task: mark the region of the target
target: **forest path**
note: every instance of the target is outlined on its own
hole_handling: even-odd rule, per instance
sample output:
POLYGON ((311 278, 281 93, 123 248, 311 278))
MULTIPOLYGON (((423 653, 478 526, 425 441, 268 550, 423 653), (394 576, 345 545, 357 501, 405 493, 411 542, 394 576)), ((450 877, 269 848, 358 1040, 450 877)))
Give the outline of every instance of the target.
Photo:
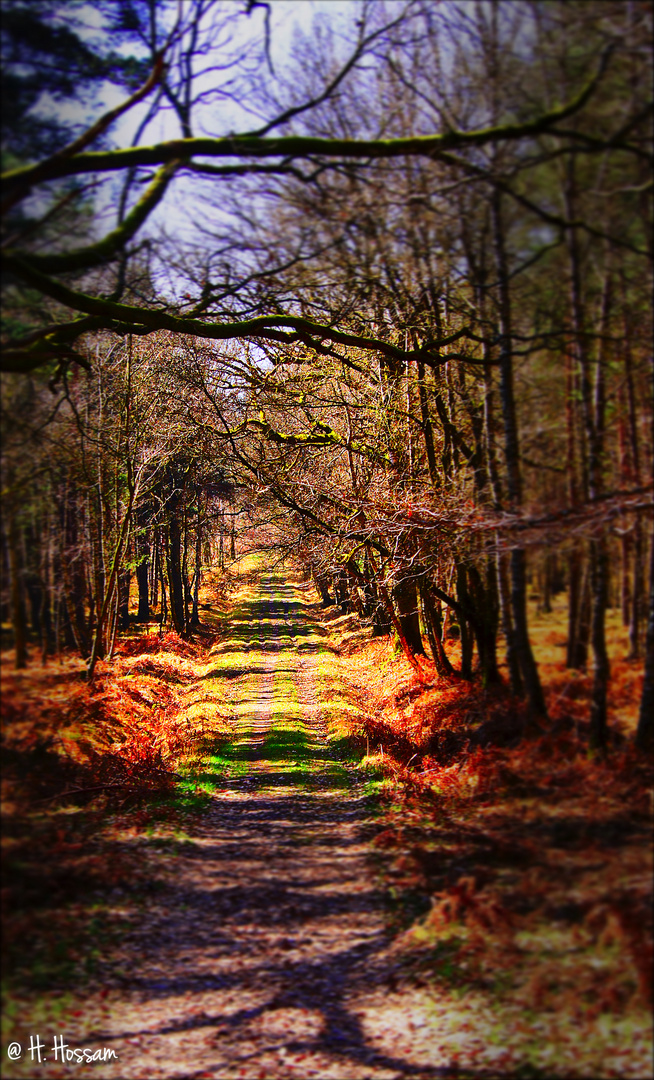
MULTIPOLYGON (((242 592, 226 638, 211 649, 204 680, 220 679, 230 686, 235 734, 199 779, 214 793, 209 808, 200 816, 174 858, 160 857, 158 890, 136 917, 120 948, 120 992, 111 994, 110 1005, 93 1023, 93 1002, 85 1009, 84 1041, 76 1041, 67 1027, 68 1044, 115 1048, 117 1063, 65 1068, 49 1075, 139 1078, 305 1077, 382 1080, 398 1077, 444 1077, 457 1075, 452 1053, 461 1047, 461 1005, 451 1000, 438 1007, 418 990, 395 990, 381 894, 374 886, 365 834, 366 802, 361 782, 335 757, 317 714, 321 657, 319 609, 308 589, 269 574, 242 592)), ((115 959, 108 958, 108 982, 115 959)))

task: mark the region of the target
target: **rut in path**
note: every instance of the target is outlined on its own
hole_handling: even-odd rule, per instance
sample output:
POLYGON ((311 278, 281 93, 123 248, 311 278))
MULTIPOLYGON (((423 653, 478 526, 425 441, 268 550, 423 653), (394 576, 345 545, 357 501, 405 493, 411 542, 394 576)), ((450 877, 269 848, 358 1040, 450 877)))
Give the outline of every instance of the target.
MULTIPOLYGON (((68 1045, 112 1048, 119 1055, 116 1063, 62 1066, 48 1061, 49 1076, 125 1078, 266 1077, 372 1078, 450 1076, 450 1052, 460 1045, 460 1010, 452 1003, 436 1017, 433 1006, 416 991, 391 992, 393 976, 383 915, 383 898, 374 885, 365 833, 366 801, 355 775, 335 758, 317 715, 322 645, 314 601, 305 592, 269 574, 243 596, 227 638, 210 653, 205 679, 222 679, 233 704, 234 738, 220 753, 232 766, 174 859, 163 856, 156 866, 157 891, 131 912, 131 929, 102 960, 102 979, 110 997, 89 995, 80 1020, 65 1023, 68 1045)), ((13 1075, 27 1075, 19 1065, 13 1075)))

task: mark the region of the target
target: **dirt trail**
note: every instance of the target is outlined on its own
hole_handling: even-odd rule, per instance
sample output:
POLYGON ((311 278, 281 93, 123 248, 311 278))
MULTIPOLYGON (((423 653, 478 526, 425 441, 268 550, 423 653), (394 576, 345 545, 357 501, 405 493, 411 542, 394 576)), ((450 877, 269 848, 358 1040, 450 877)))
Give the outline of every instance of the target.
MULTIPOLYGON (((467 961, 457 957, 456 980, 448 979, 449 959, 419 925, 408 939, 392 941, 386 930, 385 900, 371 865, 372 833, 364 775, 337 757, 322 719, 328 686, 334 689, 333 709, 346 708, 341 664, 331 655, 323 615, 310 588, 270 574, 242 588, 222 639, 193 667, 198 677, 183 689, 186 719, 195 732, 232 730, 228 745, 222 738, 193 769, 186 788, 202 787, 209 796, 205 809, 185 816, 185 833, 161 820, 150 830, 147 820, 122 826, 120 815, 106 819, 114 835, 110 851, 138 872, 88 894, 85 913, 97 930, 91 978, 70 994, 70 981, 47 981, 45 995, 12 1000, 11 1038, 22 1045, 21 1061, 7 1061, 8 1043, 2 1047, 2 1075, 8 1078, 216 1078, 380 1080, 538 1076, 647 1076, 651 1057, 646 1013, 603 1014, 580 1028, 568 1001, 559 1009, 537 1009, 514 993, 505 1000, 479 979, 464 983, 467 961), (52 1044, 55 1035, 70 1047, 118 1055, 92 1064, 55 1060, 52 1044), (413 941, 427 957, 435 978, 422 990, 406 973, 413 941), (47 1061, 30 1061, 29 1044, 38 1035, 47 1061)), ((520 938, 517 948, 530 947, 548 978, 568 977, 579 950, 549 926, 544 937, 520 938)))
POLYGON ((136 1078, 263 1077, 373 1078, 450 1076, 451 1053, 461 1041, 459 1008, 453 1001, 438 1007, 417 991, 390 992, 394 981, 380 893, 373 886, 365 834, 366 802, 360 783, 333 754, 317 715, 321 640, 313 603, 302 591, 270 575, 244 596, 227 638, 212 650, 204 679, 221 679, 230 689, 235 729, 232 744, 223 751, 232 773, 220 777, 210 805, 174 859, 163 854, 157 864, 158 889, 132 917, 132 926, 116 953, 103 958, 104 985, 116 987, 102 1004, 92 995, 79 1019, 65 1022, 67 1045, 113 1048, 118 1062, 63 1066, 48 1060, 47 1075, 136 1078))

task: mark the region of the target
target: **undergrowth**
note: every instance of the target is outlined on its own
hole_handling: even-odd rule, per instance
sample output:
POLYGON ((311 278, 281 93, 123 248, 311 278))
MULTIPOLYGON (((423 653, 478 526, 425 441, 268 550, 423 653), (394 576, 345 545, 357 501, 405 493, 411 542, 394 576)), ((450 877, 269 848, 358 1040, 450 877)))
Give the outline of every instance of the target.
MULTIPOLYGON (((588 676, 567 672, 544 652, 542 665, 551 723, 535 737, 526 738, 523 708, 505 688, 436 677, 421 686, 385 640, 369 640, 353 619, 328 610, 296 646, 314 650, 319 719, 327 735, 328 752, 359 777, 359 790, 369 795, 377 874, 385 890, 400 979, 460 995, 482 993, 520 1025, 540 1023, 574 1025, 583 1041, 605 1020, 641 1031, 652 997, 651 860, 649 842, 654 771, 627 738, 641 677, 633 664, 614 658, 609 747, 604 755, 588 754, 588 676)), ((231 715, 223 697, 230 684, 246 699, 258 677, 267 607, 232 610, 229 642, 206 635, 194 644, 171 634, 122 641, 113 665, 101 665, 90 687, 72 659, 10 676, 6 681, 3 708, 5 881, 3 891, 10 993, 75 986, 103 976, 103 954, 129 929, 129 912, 157 887, 152 860, 171 859, 184 840, 187 815, 200 810, 244 765, 237 741, 238 705, 231 715)), ((276 712, 264 748, 282 783, 309 784, 317 747, 310 745, 293 681, 280 671, 274 676, 276 712)), ((536 1054, 533 1075, 544 1075, 536 1054)))
POLYGON ((88 684, 81 659, 69 655, 4 675, 2 704, 3 798, 3 943, 6 1007, 16 993, 76 987, 102 975, 102 956, 127 927, 121 897, 139 903, 156 888, 150 859, 183 835, 186 815, 201 809, 207 798, 192 775, 192 766, 228 737, 229 729, 220 686, 198 693, 206 667, 207 649, 221 633, 216 622, 187 641, 175 633, 132 635, 118 642, 113 663, 98 663, 94 680, 88 684))
MULTIPOLYGON (((654 770, 629 739, 637 713, 641 676, 636 664, 613 655, 608 748, 603 756, 588 751, 588 711, 591 677, 563 669, 558 633, 542 636, 540 659, 550 719, 537 736, 528 732, 523 704, 511 697, 505 684, 486 689, 478 682, 436 676, 421 686, 401 657, 394 657, 386 642, 341 635, 339 654, 328 663, 336 692, 327 712, 340 733, 357 750, 362 774, 372 777, 380 809, 374 827, 375 872, 386 893, 388 926, 403 981, 463 994, 483 994, 497 1005, 508 1031, 548 1028, 550 1041, 585 1040, 600 1061, 606 1023, 638 1033, 635 1041, 647 1042, 652 995, 652 864, 650 846, 654 770), (546 649, 558 648, 558 661, 546 649)), ((344 620, 328 615, 325 623, 336 629, 344 620)), ((535 1065, 534 1075, 550 1075, 535 1065)))

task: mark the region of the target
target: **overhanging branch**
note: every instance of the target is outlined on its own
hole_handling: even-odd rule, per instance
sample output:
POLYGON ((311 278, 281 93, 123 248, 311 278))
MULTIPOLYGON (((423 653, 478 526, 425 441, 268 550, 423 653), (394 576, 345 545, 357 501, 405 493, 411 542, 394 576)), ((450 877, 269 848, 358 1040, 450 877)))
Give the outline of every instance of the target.
POLYGON ((605 69, 611 50, 607 49, 602 56, 598 70, 581 92, 570 102, 552 110, 531 121, 493 126, 468 132, 451 130, 435 135, 383 140, 328 139, 308 136, 290 136, 267 138, 246 135, 221 138, 190 138, 174 140, 150 146, 140 146, 116 150, 77 153, 72 156, 61 156, 30 166, 24 166, 3 174, 1 183, 25 194, 37 183, 79 174, 109 172, 142 166, 162 165, 180 159, 192 160, 196 157, 250 159, 281 158, 289 160, 311 156, 352 159, 389 159, 407 156, 421 156, 436 159, 449 151, 520 139, 540 134, 583 108, 595 89, 605 69))
POLYGON ((465 328, 443 338, 430 341, 428 348, 404 350, 388 342, 364 335, 344 332, 332 327, 320 325, 300 316, 285 315, 261 316, 248 319, 219 323, 207 322, 172 314, 158 308, 142 308, 92 296, 73 289, 41 272, 28 260, 20 256, 7 254, 5 258, 5 269, 29 285, 62 304, 78 312, 98 317, 100 325, 112 330, 117 323, 124 325, 137 324, 148 328, 152 331, 165 330, 211 340, 260 339, 289 343, 309 338, 319 343, 323 339, 354 348, 379 352, 393 360, 403 362, 432 357, 435 363, 444 362, 436 350, 468 334, 465 328))

